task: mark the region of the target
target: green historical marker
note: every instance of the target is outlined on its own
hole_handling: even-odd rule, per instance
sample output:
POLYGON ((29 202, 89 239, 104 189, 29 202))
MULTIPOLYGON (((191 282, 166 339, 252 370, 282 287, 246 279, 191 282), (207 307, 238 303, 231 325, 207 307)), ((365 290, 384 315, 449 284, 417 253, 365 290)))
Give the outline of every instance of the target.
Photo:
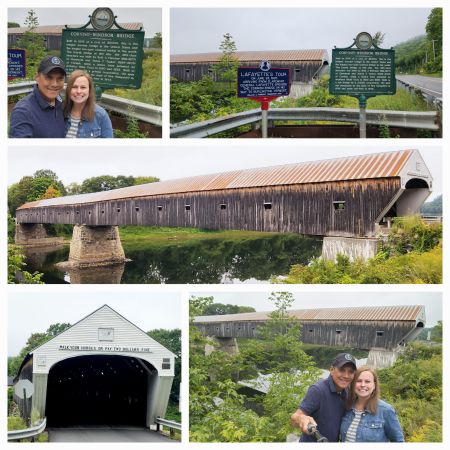
POLYGON ((361 32, 356 37, 353 44, 346 48, 333 48, 332 53, 332 59, 330 75, 330 93, 336 95, 348 95, 358 98, 360 107, 360 137, 366 137, 365 111, 367 98, 379 95, 394 95, 396 91, 395 66, 395 51, 391 49, 381 49, 374 44, 372 37, 369 33, 361 32))
POLYGON ((61 56, 65 63, 68 75, 74 70, 79 69, 86 70, 92 76, 100 95, 102 90, 118 87, 137 89, 141 87, 142 79, 142 64, 144 53, 143 49, 145 33, 142 28, 138 31, 126 30, 116 23, 116 17, 110 8, 96 8, 89 18, 89 22, 81 28, 63 28, 62 39, 61 56))

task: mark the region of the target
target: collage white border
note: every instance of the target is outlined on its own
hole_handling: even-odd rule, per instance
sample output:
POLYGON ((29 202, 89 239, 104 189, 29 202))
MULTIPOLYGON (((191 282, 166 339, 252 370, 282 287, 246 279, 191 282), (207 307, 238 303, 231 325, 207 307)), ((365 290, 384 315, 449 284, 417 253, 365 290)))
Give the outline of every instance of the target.
MULTIPOLYGON (((218 151, 225 151, 230 145, 241 146, 243 141, 216 140, 172 141, 168 138, 169 126, 169 96, 170 8, 220 7, 235 8, 249 7, 260 8, 343 8, 347 7, 364 8, 374 7, 385 8, 444 7, 444 98, 447 99, 449 91, 449 54, 450 6, 448 1, 418 0, 370 0, 366 3, 350 0, 335 1, 331 0, 318 0, 312 4, 304 0, 278 1, 275 5, 267 0, 219 0, 215 3, 204 0, 158 0, 137 1, 129 0, 127 7, 162 7, 163 64, 163 140, 131 140, 134 147, 148 147, 149 151, 160 149, 170 151, 170 148, 194 146, 205 149, 212 146, 218 151)), ((273 285, 170 285, 164 286, 142 285, 121 285, 115 286, 85 285, 59 286, 53 285, 43 286, 6 285, 6 267, 7 243, 4 237, 0 242, 0 291, 0 386, 6 387, 7 323, 7 293, 20 292, 33 293, 37 289, 43 289, 51 295, 57 295, 68 291, 80 293, 111 292, 123 292, 124 296, 140 292, 180 292, 182 302, 183 322, 183 363, 182 406, 184 427, 182 433, 183 443, 165 444, 171 447, 181 449, 202 447, 215 448, 224 444, 200 444, 188 443, 187 415, 188 383, 188 338, 187 334, 188 318, 187 300, 190 293, 223 292, 269 292, 276 290, 273 285)), ((444 285, 412 285, 358 286, 347 285, 338 287, 341 292, 443 292, 443 317, 447 317, 449 309, 447 305, 449 286, 448 266, 449 248, 444 244, 444 285)), ((251 139, 245 141, 245 146, 252 152, 264 146, 280 145, 298 147, 335 146, 355 148, 362 145, 366 148, 380 146, 379 140, 367 140, 362 144, 356 139, 341 139, 337 141, 325 139, 275 140, 259 140, 251 139)), ((1 123, 0 144, 0 217, 6 218, 6 200, 7 150, 24 144, 6 138, 7 111, 6 106, 6 87, 4 100, 0 105, 1 123)), ((48 1, 7 1, 0 6, 2 32, 0 38, 2 47, 6 51, 7 7, 91 7, 102 6, 101 2, 79 0, 76 4, 66 5, 48 1)), ((399 145, 405 148, 411 148, 429 145, 441 145, 443 156, 443 170, 449 167, 450 138, 448 137, 449 123, 448 115, 444 114, 444 139, 422 139, 382 140, 387 148, 399 145)), ((294 292, 336 292, 336 286, 323 285, 315 286, 286 285, 282 288, 294 292)), ((444 380, 444 442, 448 441, 445 426, 449 417, 449 405, 448 380, 444 380)), ((0 407, 0 442, 2 447, 6 440, 6 406, 5 402, 0 407)), ((448 373, 449 352, 446 347, 449 340, 449 331, 444 324, 444 374, 448 373)), ((447 219, 450 193, 448 180, 444 175, 444 215, 447 219)), ((225 444, 237 449, 245 445, 247 449, 264 447, 279 448, 280 444, 225 444)), ((146 444, 100 443, 95 446, 109 448, 113 446, 131 448, 139 445, 154 446, 158 444, 146 444)), ((34 141, 29 151, 34 151, 41 145, 57 148, 60 144, 47 140, 34 141)), ((86 444, 53 444, 51 448, 86 448, 86 444)), ((3 86, 6 86, 6 58, 0 58, 0 64, 3 86)), ((114 8, 125 7, 119 0, 110 0, 107 6, 114 8)), ((0 236, 6 236, 6 219, 0 222, 0 236)), ((92 142, 87 145, 101 150, 106 144, 92 142)), ((119 147, 126 145, 122 139, 107 143, 119 147)), ((449 232, 444 222, 444 242, 448 242, 449 232)), ((421 448, 444 445, 444 444, 419 444, 421 448)), ((27 445, 8 443, 8 446, 27 445)), ((329 444, 341 448, 342 444, 329 444)))

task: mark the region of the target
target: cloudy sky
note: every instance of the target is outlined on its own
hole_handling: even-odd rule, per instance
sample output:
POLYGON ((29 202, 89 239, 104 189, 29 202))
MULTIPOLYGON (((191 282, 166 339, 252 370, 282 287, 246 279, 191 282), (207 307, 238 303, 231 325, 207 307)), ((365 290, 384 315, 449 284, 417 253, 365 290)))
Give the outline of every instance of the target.
POLYGON ((132 146, 125 141, 116 139, 96 147, 88 147, 64 145, 63 149, 60 145, 38 144, 32 148, 19 145, 10 146, 8 154, 8 185, 17 182, 25 175, 31 175, 38 169, 52 169, 65 185, 75 182, 80 183, 87 178, 106 174, 111 175, 155 176, 165 180, 232 170, 261 167, 306 161, 336 158, 340 157, 413 148, 419 149, 434 179, 434 197, 442 192, 442 152, 440 146, 423 145, 398 143, 386 144, 384 140, 367 140, 363 145, 357 140, 343 142, 336 141, 323 143, 283 140, 281 147, 280 141, 269 140, 245 140, 245 146, 242 142, 223 140, 214 140, 214 147, 209 140, 198 141, 194 147, 191 143, 175 141, 168 145, 150 145, 143 142, 138 146, 132 146))
MULTIPOLYGON (((33 8, 41 26, 48 25, 55 25, 86 24, 95 7, 89 8, 38 8, 33 8)), ((161 32, 162 28, 161 19, 161 8, 112 8, 114 13, 117 17, 118 23, 137 22, 143 23, 146 38, 151 37, 157 32, 161 32)), ((18 23, 23 27, 28 12, 31 8, 8 8, 8 21, 18 23)))
POLYGON ((62 290, 54 289, 50 292, 14 293, 9 294, 8 311, 8 355, 12 356, 17 355, 24 346, 31 333, 38 332, 45 332, 51 324, 60 323, 69 323, 74 324, 105 304, 109 306, 144 331, 161 328, 168 329, 181 328, 181 301, 179 293, 155 291, 151 292, 130 292, 129 287, 126 291, 119 286, 114 288, 102 287, 96 290, 91 289, 84 289, 78 292, 70 292, 66 289, 62 290))
POLYGON ((208 8, 178 8, 171 11, 171 53, 175 54, 217 51, 224 34, 228 32, 232 35, 238 50, 267 50, 312 49, 325 48, 331 53, 333 46, 346 47, 353 43, 353 38, 362 30, 373 34, 380 31, 386 34, 382 47, 388 48, 416 36, 425 34, 425 25, 431 8, 298 8, 208 8))
MULTIPOLYGON (((442 294, 434 292, 423 292, 419 293, 405 292, 360 292, 360 287, 357 292, 308 292, 294 293, 295 302, 290 309, 336 308, 349 307, 378 306, 423 305, 425 305, 426 327, 432 327, 436 325, 437 321, 442 320, 442 294)), ((198 296, 213 296, 216 303, 229 304, 254 307, 258 311, 270 311, 274 310, 274 305, 269 299, 270 294, 263 292, 216 292, 213 290, 192 294, 198 296)))

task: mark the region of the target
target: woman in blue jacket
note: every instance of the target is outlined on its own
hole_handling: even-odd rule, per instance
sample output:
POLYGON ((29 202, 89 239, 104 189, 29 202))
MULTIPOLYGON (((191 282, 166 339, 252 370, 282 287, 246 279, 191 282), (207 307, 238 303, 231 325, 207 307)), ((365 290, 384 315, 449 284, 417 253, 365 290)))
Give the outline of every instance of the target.
POLYGON ((368 366, 361 366, 356 372, 351 387, 351 392, 348 398, 347 410, 341 422, 341 442, 404 442, 404 436, 396 413, 393 407, 386 402, 380 399, 380 390, 378 377, 375 371, 368 366))
POLYGON ((67 83, 66 94, 64 102, 64 107, 66 138, 113 138, 113 131, 111 121, 106 111, 101 107, 95 103, 95 92, 92 78, 86 71, 80 70, 75 70, 71 74, 67 83))

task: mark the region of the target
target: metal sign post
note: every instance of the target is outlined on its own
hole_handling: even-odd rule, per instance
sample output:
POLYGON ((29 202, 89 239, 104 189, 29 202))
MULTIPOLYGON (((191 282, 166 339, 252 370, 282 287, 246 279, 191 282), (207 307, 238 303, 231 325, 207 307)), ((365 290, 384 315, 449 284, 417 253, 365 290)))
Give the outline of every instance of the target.
POLYGON ((332 53, 332 59, 330 75, 330 93, 334 95, 349 95, 357 98, 359 102, 360 114, 360 138, 366 138, 366 113, 367 99, 379 95, 394 95, 396 91, 395 66, 395 51, 391 49, 381 49, 374 43, 371 34, 362 31, 356 37, 352 45, 345 48, 333 48, 332 53))
POLYGON ((18 381, 15 386, 14 389, 15 394, 21 399, 25 400, 24 401, 23 415, 28 427, 30 427, 31 416, 30 412, 28 408, 27 400, 33 396, 34 392, 34 387, 32 383, 28 379, 24 379, 18 381))
POLYGON ((237 97, 242 98, 248 98, 261 104, 262 117, 261 124, 261 133, 263 138, 268 138, 268 117, 269 103, 273 100, 281 96, 288 96, 290 91, 290 69, 284 68, 271 68, 269 61, 263 60, 260 64, 259 68, 251 67, 238 67, 237 90, 237 97))

